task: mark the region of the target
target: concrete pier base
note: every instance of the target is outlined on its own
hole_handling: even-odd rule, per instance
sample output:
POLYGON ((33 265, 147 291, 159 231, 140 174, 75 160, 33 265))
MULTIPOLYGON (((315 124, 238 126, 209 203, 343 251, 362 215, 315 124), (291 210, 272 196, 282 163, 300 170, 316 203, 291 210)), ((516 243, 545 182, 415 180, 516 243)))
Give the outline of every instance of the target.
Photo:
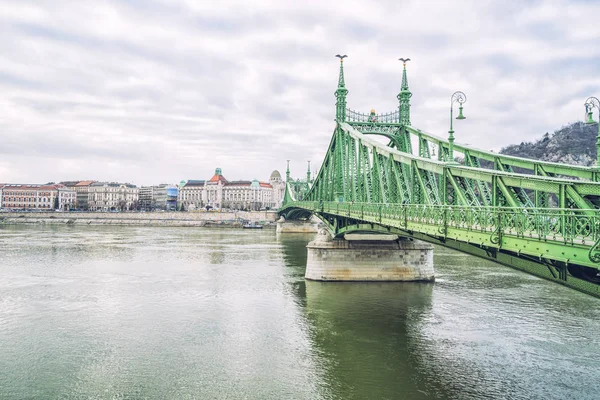
POLYGON ((320 221, 312 218, 306 221, 300 221, 292 220, 288 221, 281 217, 277 222, 276 233, 316 233, 319 229, 319 225, 320 221))
POLYGON ((327 230, 321 228, 316 239, 307 245, 308 253, 305 278, 310 280, 327 281, 434 281, 433 257, 433 246, 422 241, 406 239, 393 235, 377 235, 355 234, 345 235, 344 239, 332 239, 327 230))

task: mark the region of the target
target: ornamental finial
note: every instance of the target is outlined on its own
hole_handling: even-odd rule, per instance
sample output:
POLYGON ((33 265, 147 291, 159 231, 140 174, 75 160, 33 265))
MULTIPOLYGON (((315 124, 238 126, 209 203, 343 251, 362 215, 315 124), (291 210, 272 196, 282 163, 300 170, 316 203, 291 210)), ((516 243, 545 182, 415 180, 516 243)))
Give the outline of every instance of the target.
POLYGON ((338 88, 345 88, 344 74, 343 69, 343 59, 347 57, 347 55, 343 54, 345 55, 336 54, 336 58, 337 56, 340 60, 340 67, 338 83, 338 88))
POLYGON ((406 62, 410 61, 410 58, 399 58, 399 60, 403 62, 403 71, 401 89, 404 91, 408 91, 408 84, 406 72, 406 62))
POLYGON ((400 92, 397 96, 399 103, 399 121, 401 125, 406 126, 410 126, 410 99, 412 95, 409 89, 407 75, 406 64, 411 58, 399 58, 399 60, 403 62, 403 70, 402 75, 401 88, 400 92))
POLYGON ((346 119, 346 96, 348 93, 348 91, 345 87, 344 73, 343 64, 343 59, 347 57, 347 55, 335 54, 340 59, 339 74, 338 83, 338 87, 335 93, 336 101, 336 120, 343 123, 346 119))

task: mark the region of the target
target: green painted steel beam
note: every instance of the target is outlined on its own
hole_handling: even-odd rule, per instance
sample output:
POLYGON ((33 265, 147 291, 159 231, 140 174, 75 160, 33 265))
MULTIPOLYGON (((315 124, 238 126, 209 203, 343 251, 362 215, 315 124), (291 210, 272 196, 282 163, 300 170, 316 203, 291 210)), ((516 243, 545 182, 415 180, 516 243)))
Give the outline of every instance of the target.
MULTIPOLYGON (((597 180, 598 176, 598 170, 593 167, 588 167, 564 164, 535 160, 500 154, 455 143, 453 144, 454 150, 464 153, 467 152, 474 157, 494 163, 499 162, 503 164, 534 171, 537 165, 546 173, 585 179, 592 181, 597 180)), ((425 138, 430 142, 446 149, 449 147, 449 142, 445 139, 410 126, 405 129, 415 136, 425 138)))
POLYGON ((590 259, 590 252, 600 241, 600 216, 590 217, 584 214, 574 215, 564 215, 568 210, 549 209, 545 214, 527 212, 527 209, 500 208, 452 206, 440 207, 433 206, 320 202, 295 202, 289 207, 303 209, 311 212, 339 216, 422 234, 437 236, 498 249, 505 249, 521 254, 588 267, 600 271, 600 263, 590 259))
MULTIPOLYGON (((380 201, 384 198, 380 173, 373 170, 374 166, 380 170, 380 165, 374 165, 373 160, 379 160, 379 156, 390 158, 400 165, 405 165, 401 169, 414 171, 407 175, 403 174, 404 180, 408 182, 415 178, 416 185, 410 184, 402 185, 420 188, 421 193, 430 193, 437 202, 449 197, 437 192, 439 186, 433 182, 443 176, 445 168, 449 170, 452 176, 471 180, 466 189, 475 204, 486 204, 485 193, 479 189, 477 198, 474 182, 481 188, 483 184, 498 187, 511 206, 534 205, 533 199, 529 198, 526 190, 548 193, 557 195, 564 185, 567 189, 567 193, 572 202, 580 208, 595 208, 594 204, 585 196, 600 196, 600 183, 585 181, 574 181, 569 179, 521 174, 469 167, 433 160, 404 153, 372 140, 361 134, 345 123, 340 123, 330 145, 331 150, 326 155, 322 169, 317 176, 316 184, 329 167, 329 186, 336 186, 329 191, 336 193, 338 200, 346 192, 348 198, 352 198, 354 193, 348 194, 351 181, 363 182, 362 187, 370 201, 380 201), (348 176, 350 169, 348 162, 352 158, 356 158, 362 176, 348 176), (352 147, 347 143, 358 143, 352 147), (425 176, 428 182, 422 181, 425 176), (336 141, 341 145, 335 146, 336 141), (495 184, 494 177, 498 177, 495 184), (373 177, 378 178, 373 182, 373 177)), ((317 196, 324 196, 322 185, 317 184, 313 190, 321 189, 318 195, 307 196, 308 199, 317 200, 317 196)), ((325 196, 322 200, 332 200, 331 196, 325 196)), ((456 193, 462 192, 460 188, 454 188, 456 193)))

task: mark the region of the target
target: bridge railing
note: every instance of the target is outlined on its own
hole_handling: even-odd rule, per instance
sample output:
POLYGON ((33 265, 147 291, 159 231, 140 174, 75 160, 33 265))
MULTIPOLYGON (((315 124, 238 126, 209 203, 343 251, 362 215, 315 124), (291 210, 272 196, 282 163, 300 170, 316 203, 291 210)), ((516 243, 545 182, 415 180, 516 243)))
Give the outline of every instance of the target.
POLYGON ((550 209, 528 208, 439 206, 433 205, 345 203, 329 202, 295 202, 287 206, 303 208, 314 212, 332 214, 351 218, 361 221, 379 223, 385 226, 392 226, 402 229, 407 229, 410 223, 437 227, 439 234, 443 235, 445 229, 454 228, 470 231, 487 232, 496 236, 499 241, 500 235, 505 235, 590 247, 600 240, 600 212, 596 210, 563 209, 555 208, 550 209), (594 215, 588 212, 594 210, 594 215))
POLYGON ((362 113, 351 109, 346 109, 346 122, 353 123, 351 122, 364 123, 399 123, 399 112, 398 110, 387 113, 379 114, 362 113))

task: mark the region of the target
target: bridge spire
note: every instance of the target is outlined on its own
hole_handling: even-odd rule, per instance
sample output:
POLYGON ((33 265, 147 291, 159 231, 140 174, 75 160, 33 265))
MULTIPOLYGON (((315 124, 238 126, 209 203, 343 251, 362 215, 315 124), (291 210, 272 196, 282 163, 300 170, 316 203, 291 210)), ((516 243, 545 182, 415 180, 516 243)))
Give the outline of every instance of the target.
POLYGON ((403 62, 403 70, 401 88, 400 92, 397 96, 399 103, 399 113, 400 125, 407 126, 411 125, 410 118, 410 99, 412 95, 409 89, 406 68, 406 64, 411 58, 399 58, 399 60, 403 62))
POLYGON ((308 160, 307 175, 307 182, 310 187, 311 170, 310 172, 310 160, 308 160))
POLYGON ((336 120, 339 122, 344 122, 346 119, 346 98, 348 91, 345 86, 344 74, 343 67, 343 61, 348 55, 343 55, 337 54, 336 57, 340 58, 340 65, 338 83, 338 87, 335 93, 336 101, 336 120))

